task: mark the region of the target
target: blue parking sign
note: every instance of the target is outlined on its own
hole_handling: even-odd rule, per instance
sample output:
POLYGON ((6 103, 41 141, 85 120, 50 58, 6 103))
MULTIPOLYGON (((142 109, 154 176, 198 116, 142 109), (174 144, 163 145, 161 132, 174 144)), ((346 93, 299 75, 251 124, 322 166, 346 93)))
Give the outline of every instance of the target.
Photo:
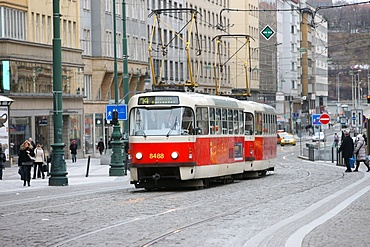
POLYGON ((321 114, 312 114, 312 125, 321 125, 320 118, 321 114))
POLYGON ((107 105, 106 108, 106 120, 108 121, 112 121, 113 113, 113 111, 117 111, 118 113, 118 120, 127 120, 127 105, 123 104, 119 105, 107 105))

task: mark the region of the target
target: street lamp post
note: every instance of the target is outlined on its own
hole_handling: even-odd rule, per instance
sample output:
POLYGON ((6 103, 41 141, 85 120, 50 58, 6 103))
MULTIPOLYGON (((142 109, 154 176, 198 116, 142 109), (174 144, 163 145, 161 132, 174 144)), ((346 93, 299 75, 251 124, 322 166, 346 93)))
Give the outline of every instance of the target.
MULTIPOLYGON (((122 135, 120 130, 120 126, 118 120, 118 114, 116 110, 113 114, 113 124, 114 124, 113 128, 112 139, 113 139, 112 144, 112 153, 109 174, 109 176, 121 176, 125 175, 124 164, 124 159, 121 146, 122 142, 121 139, 122 135)), ((116 37, 116 2, 117 1, 113 0, 113 17, 114 37, 113 35, 114 41, 114 77, 115 101, 115 105, 118 106, 118 101, 119 95, 118 84, 117 61, 116 37)))
POLYGON ((355 101, 356 106, 355 108, 356 110, 359 105, 360 107, 360 102, 361 98, 360 93, 360 74, 361 70, 357 70, 357 87, 355 87, 356 92, 355 93, 355 97, 356 103, 355 101), (357 102, 358 100, 358 104, 357 102))
POLYGON ((369 92, 370 88, 369 89, 370 86, 370 81, 369 83, 370 75, 369 70, 368 68, 367 81, 367 95, 370 95, 370 90, 369 92))
POLYGON ((62 54, 60 32, 60 0, 53 0, 53 31, 54 35, 53 42, 53 105, 54 115, 53 113, 54 121, 54 143, 50 145, 53 147, 52 154, 51 168, 49 182, 49 186, 67 186, 68 182, 66 164, 64 157, 64 149, 65 145, 62 140, 63 136, 62 97, 62 54))
POLYGON ((338 106, 337 111, 338 114, 337 114, 339 117, 340 108, 339 110, 340 104, 340 74, 343 74, 343 72, 339 72, 338 74, 337 72, 337 108, 338 106))
POLYGON ((351 90, 352 90, 351 94, 352 98, 351 96, 352 105, 352 109, 354 106, 354 101, 353 103, 354 97, 354 81, 353 74, 354 76, 353 70, 350 70, 349 73, 351 75, 352 83, 351 90))

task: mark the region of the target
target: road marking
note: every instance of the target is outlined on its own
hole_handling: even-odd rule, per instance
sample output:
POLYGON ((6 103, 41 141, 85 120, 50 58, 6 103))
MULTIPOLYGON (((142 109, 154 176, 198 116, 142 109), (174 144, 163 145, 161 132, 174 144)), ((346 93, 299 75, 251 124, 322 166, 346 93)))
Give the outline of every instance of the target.
MULTIPOLYGON (((288 225, 301 220, 303 218, 316 210, 320 210, 324 204, 329 203, 329 202, 346 193, 350 190, 369 179, 370 175, 367 173, 362 179, 331 195, 325 198, 310 206, 304 210, 295 214, 294 215, 283 220, 262 231, 247 241, 242 247, 257 246, 268 246, 268 244, 274 236, 279 234, 277 232, 288 225)), ((370 190, 370 185, 348 198, 333 209, 329 211, 325 214, 316 219, 309 223, 299 229, 288 238, 286 242, 285 247, 300 246, 305 236, 316 227, 321 224, 322 224, 331 218, 335 216, 341 211, 347 207, 355 200, 370 190)))
MULTIPOLYGON (((366 193, 370 190, 370 185, 369 185, 353 195, 348 198, 339 204, 334 208, 325 214, 313 221, 297 230, 295 233, 290 236, 286 242, 285 247, 290 247, 301 246, 303 240, 306 236, 308 234, 314 229, 318 226, 324 223, 338 214, 347 207, 353 202, 366 193)), ((355 187, 353 186, 348 186, 348 187, 334 194, 332 194, 338 196, 349 191, 350 189, 349 187, 355 187)), ((357 185, 369 179, 369 175, 365 174, 364 178, 355 183, 357 185)), ((323 202, 325 199, 318 202, 319 203, 323 202)), ((319 205, 322 206, 325 202, 319 205)))

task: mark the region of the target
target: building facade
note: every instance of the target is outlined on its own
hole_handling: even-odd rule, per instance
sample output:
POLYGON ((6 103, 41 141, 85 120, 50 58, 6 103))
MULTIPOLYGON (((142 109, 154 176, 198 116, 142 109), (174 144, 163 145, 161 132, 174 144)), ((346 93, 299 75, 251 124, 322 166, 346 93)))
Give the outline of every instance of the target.
MULTIPOLYGON (((11 0, 13 1, 1 1, 0 6, 0 61, 9 64, 10 84, 8 96, 15 101, 10 108, 9 128, 10 138, 10 156, 17 156, 19 145, 30 137, 43 145, 46 150, 50 151, 50 146, 53 142, 53 105, 52 54, 53 22, 52 3, 41 1, 11 0)), ((81 133, 83 110, 83 97, 82 93, 83 85, 83 69, 80 45, 79 24, 79 10, 78 1, 66 1, 61 1, 61 34, 63 49, 63 63, 62 67, 63 93, 63 141, 68 144, 71 139, 81 140, 81 133)))
MULTIPOLYGON (((146 18, 148 14, 146 1, 126 1, 127 24, 129 92, 123 92, 123 49, 122 45, 123 21, 123 0, 116 0, 116 33, 114 35, 113 0, 101 1, 84 0, 80 1, 70 0, 60 0, 61 27, 60 36, 62 41, 63 141, 66 145, 65 152, 65 159, 70 158, 69 147, 71 140, 76 140, 78 145, 78 156, 99 155, 95 145, 102 138, 108 141, 110 128, 105 122, 106 105, 114 99, 114 85, 113 81, 114 61, 114 51, 116 47, 117 55, 119 94, 120 101, 127 94, 132 94, 144 89, 145 73, 148 69, 147 60, 147 33, 146 18), (116 43, 113 42, 116 35, 116 43)), ((10 0, 0 2, 0 54, 1 68, 9 67, 10 88, 4 93, 14 101, 10 108, 9 129, 10 156, 17 156, 18 150, 21 143, 30 137, 41 144, 48 153, 50 149, 50 144, 54 143, 53 122, 53 73, 52 68, 53 60, 52 56, 53 52, 52 42, 53 36, 53 1, 44 1, 10 0)))

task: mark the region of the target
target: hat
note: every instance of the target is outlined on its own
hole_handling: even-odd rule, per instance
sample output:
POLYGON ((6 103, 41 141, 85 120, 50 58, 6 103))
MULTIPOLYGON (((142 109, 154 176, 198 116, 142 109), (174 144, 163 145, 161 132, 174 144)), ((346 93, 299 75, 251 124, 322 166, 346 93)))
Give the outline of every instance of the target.
POLYGON ((346 135, 350 134, 349 133, 349 131, 345 129, 344 128, 343 133, 346 135))

